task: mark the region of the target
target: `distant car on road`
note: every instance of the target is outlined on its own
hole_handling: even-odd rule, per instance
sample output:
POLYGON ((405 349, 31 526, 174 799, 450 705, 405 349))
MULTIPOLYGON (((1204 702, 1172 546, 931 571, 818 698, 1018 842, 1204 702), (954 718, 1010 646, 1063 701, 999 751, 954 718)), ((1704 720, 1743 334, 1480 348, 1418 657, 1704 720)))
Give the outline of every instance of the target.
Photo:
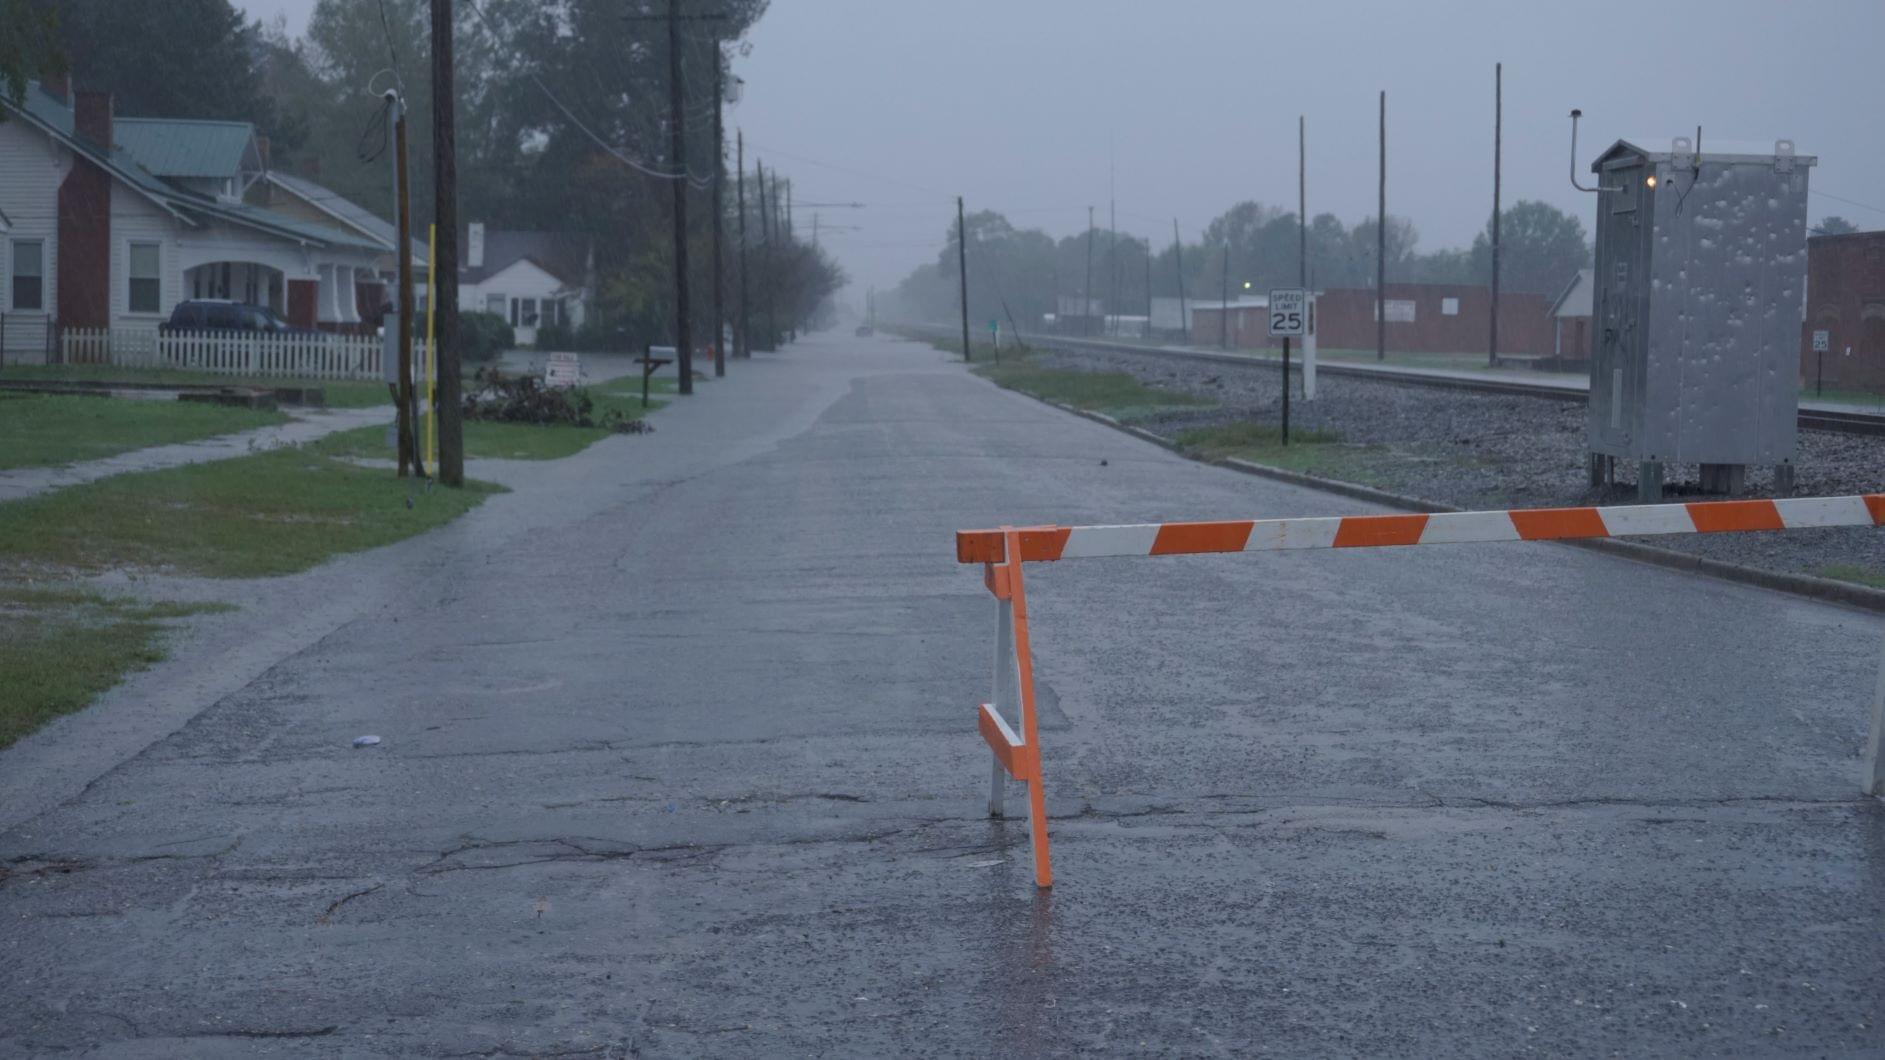
POLYGON ((281 334, 314 334, 310 330, 294 326, 269 307, 218 299, 192 299, 178 304, 162 328, 166 331, 210 331, 261 332, 281 334))
POLYGON ((874 330, 870 324, 861 324, 856 329, 854 334, 858 337, 868 337, 874 335, 874 330))

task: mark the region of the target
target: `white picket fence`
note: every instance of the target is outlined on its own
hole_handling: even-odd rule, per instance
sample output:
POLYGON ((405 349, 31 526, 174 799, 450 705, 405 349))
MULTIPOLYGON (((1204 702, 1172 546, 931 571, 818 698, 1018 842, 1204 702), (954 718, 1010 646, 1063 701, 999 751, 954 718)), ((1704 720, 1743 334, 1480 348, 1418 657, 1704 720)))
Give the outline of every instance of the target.
POLYGON ((64 363, 175 369, 246 376, 309 379, 383 379, 383 341, 380 337, 334 334, 277 334, 242 332, 162 332, 152 329, 67 329, 60 331, 59 352, 64 363))

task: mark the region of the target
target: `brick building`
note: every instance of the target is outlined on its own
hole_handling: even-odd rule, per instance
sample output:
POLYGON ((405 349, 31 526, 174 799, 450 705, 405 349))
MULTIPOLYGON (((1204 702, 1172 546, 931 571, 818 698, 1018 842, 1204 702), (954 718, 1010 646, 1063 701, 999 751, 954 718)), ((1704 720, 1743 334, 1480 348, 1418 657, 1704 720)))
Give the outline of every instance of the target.
MULTIPOLYGON (((1489 341, 1490 287, 1475 285, 1390 283, 1385 291, 1387 349, 1394 352, 1439 353, 1482 352, 1489 341)), ((1373 289, 1329 289, 1317 293, 1315 310, 1318 344, 1321 349, 1373 349, 1377 341, 1373 289)), ((1501 292, 1499 347, 1501 354, 1547 358, 1554 354, 1555 337, 1550 299, 1535 293, 1501 292)), ((1267 327, 1267 298, 1232 304, 1229 313, 1230 345, 1241 348, 1280 346, 1280 340, 1270 340, 1267 327)), ((1220 342, 1220 321, 1225 315, 1221 306, 1204 300, 1193 304, 1192 343, 1211 346, 1220 342)))
POLYGON ((1823 359, 1825 387, 1838 389, 1885 391, 1885 231, 1809 237, 1807 300, 1801 347, 1801 378, 1809 388, 1819 382, 1822 359, 1813 347, 1815 332, 1826 331, 1828 349, 1823 359))

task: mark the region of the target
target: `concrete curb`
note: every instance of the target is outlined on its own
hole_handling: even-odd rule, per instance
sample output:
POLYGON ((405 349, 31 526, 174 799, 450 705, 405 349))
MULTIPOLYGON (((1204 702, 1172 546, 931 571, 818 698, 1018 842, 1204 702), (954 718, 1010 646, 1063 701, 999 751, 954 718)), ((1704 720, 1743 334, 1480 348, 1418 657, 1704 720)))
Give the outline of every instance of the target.
MULTIPOLYGON (((1618 539, 1602 538, 1554 542, 1675 570, 1689 572, 1885 615, 1885 590, 1808 575, 1774 571, 1734 564, 1642 543, 1618 539)), ((1421 498, 1278 468, 1232 457, 1210 459, 1193 455, 1168 438, 1105 415, 1037 398, 1047 405, 1121 431, 1184 457, 1248 474, 1397 509, 1427 513, 1458 512, 1464 509, 1421 498)))

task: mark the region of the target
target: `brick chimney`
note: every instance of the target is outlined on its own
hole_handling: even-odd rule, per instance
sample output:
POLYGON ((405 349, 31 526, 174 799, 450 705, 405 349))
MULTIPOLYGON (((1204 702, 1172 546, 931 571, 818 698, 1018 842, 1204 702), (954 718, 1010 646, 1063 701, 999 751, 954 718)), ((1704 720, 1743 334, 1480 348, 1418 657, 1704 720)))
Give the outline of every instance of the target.
POLYGON ((113 98, 110 93, 86 90, 79 90, 74 95, 74 130, 77 135, 108 149, 113 146, 113 125, 114 107, 113 98))
POLYGON ((47 73, 42 76, 40 82, 43 90, 62 104, 70 106, 70 74, 64 71, 56 73, 47 73))

